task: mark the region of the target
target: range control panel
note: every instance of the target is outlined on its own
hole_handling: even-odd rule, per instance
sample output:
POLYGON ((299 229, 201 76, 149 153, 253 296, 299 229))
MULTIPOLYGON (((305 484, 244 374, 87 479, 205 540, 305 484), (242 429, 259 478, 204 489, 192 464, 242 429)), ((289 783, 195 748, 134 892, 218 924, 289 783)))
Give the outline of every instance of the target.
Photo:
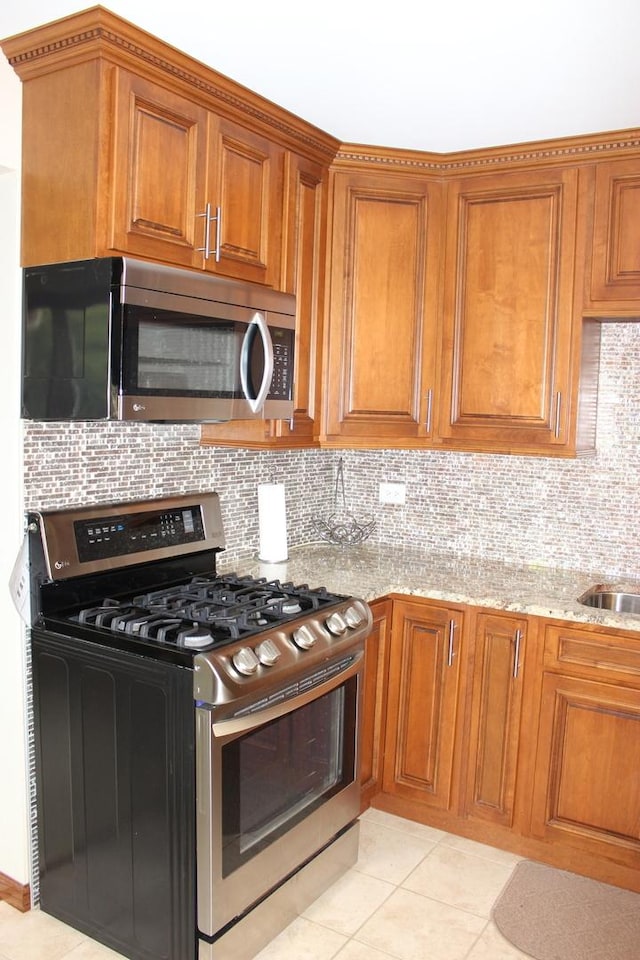
POLYGON ((124 556, 170 546, 188 544, 204 540, 205 536, 200 506, 193 504, 176 509, 154 513, 144 512, 78 520, 73 523, 78 557, 81 562, 124 556))
POLYGON ((80 507, 57 511, 36 511, 29 515, 34 530, 39 530, 44 561, 49 578, 55 580, 124 567, 132 564, 180 556, 205 550, 224 550, 225 542, 218 494, 210 492, 100 506, 80 507))

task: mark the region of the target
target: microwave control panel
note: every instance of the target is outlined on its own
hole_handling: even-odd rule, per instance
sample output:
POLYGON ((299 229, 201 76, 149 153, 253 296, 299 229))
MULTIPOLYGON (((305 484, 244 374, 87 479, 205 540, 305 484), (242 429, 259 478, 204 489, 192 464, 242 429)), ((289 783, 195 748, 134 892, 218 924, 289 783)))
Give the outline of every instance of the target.
POLYGON ((269 399, 290 400, 293 396, 293 377, 294 331, 279 328, 271 331, 272 336, 274 360, 273 365, 273 373, 269 393, 269 399))

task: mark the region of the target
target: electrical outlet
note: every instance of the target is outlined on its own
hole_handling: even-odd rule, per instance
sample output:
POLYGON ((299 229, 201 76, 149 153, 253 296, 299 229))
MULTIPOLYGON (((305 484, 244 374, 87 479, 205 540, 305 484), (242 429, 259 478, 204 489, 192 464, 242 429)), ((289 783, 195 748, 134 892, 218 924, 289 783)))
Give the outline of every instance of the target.
POLYGON ((406 500, 406 484, 403 482, 382 482, 379 486, 379 501, 382 503, 402 505, 406 500))

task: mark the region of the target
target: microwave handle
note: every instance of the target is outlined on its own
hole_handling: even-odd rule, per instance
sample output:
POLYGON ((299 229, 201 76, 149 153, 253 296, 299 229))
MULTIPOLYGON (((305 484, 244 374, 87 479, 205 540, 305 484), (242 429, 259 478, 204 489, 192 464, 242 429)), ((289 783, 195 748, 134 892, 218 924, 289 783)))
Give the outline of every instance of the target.
POLYGON ((273 346, 267 322, 263 313, 256 312, 251 321, 244 336, 241 350, 240 367, 241 386, 245 398, 252 412, 259 412, 263 407, 268 394, 272 379, 274 363, 274 355, 273 346), (256 326, 263 342, 265 361, 262 383, 255 398, 249 397, 249 379, 250 349, 256 326))

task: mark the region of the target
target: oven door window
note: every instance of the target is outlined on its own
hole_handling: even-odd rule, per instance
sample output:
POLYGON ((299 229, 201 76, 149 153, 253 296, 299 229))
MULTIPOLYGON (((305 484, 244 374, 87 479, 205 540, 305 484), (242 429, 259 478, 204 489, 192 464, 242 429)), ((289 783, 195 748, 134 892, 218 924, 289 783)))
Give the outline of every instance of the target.
POLYGON ((222 747, 222 874, 227 876, 273 842, 325 801, 353 781, 355 776, 355 717, 356 679, 352 678, 343 685, 285 716, 245 734, 222 747))

